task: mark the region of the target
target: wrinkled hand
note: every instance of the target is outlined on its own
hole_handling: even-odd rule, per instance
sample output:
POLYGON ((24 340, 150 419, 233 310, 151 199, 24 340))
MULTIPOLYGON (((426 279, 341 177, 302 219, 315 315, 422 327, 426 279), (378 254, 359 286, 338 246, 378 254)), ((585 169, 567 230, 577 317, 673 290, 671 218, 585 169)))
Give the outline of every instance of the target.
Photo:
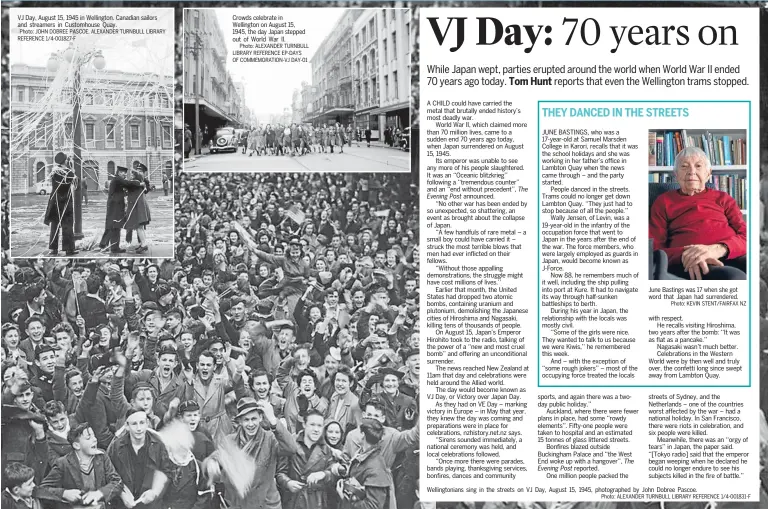
POLYGON ((294 493, 296 493, 300 491, 304 488, 305 484, 295 480, 291 480, 290 482, 289 480, 286 486, 289 492, 294 493))
POLYGON ((72 503, 76 502, 81 501, 81 494, 80 490, 76 489, 69 489, 62 492, 62 497, 65 502, 72 503))
POLYGON ((689 274, 690 280, 701 280, 703 275, 709 274, 709 265, 718 266, 724 266, 719 258, 725 255, 725 250, 720 244, 710 245, 704 245, 699 244, 695 245, 685 246, 681 259, 684 268, 689 274))

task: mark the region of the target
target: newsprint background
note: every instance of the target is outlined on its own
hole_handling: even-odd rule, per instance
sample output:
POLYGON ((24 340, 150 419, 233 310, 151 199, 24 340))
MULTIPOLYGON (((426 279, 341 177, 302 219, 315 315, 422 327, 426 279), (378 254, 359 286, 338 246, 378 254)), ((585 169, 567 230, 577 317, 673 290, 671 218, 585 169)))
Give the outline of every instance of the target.
MULTIPOLYGON (((10 101, 9 92, 9 9, 13 7, 46 7, 55 11, 68 7, 170 7, 174 9, 176 30, 175 103, 176 116, 174 124, 175 148, 173 192, 183 179, 180 175, 185 155, 184 144, 183 46, 183 8, 212 7, 209 2, 136 2, 130 1, 98 2, 2 2, 2 297, 5 302, 13 288, 27 290, 23 277, 19 278, 13 271, 25 268, 21 272, 28 274, 39 269, 33 260, 11 260, 9 248, 9 208, 10 204, 9 137, 10 101)), ((412 39, 415 43, 411 50, 411 146, 419 147, 419 81, 420 76, 418 19, 420 7, 444 7, 448 2, 340 2, 218 2, 214 5, 219 8, 232 7, 285 7, 392 7, 412 9, 412 39)), ((500 502, 464 501, 433 503, 421 492, 423 500, 417 501, 413 507, 432 507, 485 509, 496 508, 564 509, 579 508, 621 509, 647 507, 658 508, 667 507, 699 509, 719 507, 737 508, 760 507, 760 503, 726 502, 715 503, 699 502, 556 502, 500 502)), ((768 16, 765 6, 758 2, 669 2, 643 3, 621 2, 450 2, 451 7, 512 7, 535 8, 542 6, 551 7, 612 7, 641 6, 645 7, 740 6, 760 7, 760 50, 763 56, 768 48, 768 16)), ((760 409, 768 414, 768 387, 762 384, 768 379, 768 326, 765 303, 768 298, 765 282, 768 278, 768 232, 762 230, 760 246, 761 305, 760 350, 760 409)), ((765 58, 760 68, 761 94, 760 106, 755 110, 760 112, 760 165, 761 201, 768 204, 768 180, 763 177, 768 167, 765 107, 768 94, 765 58)), ((768 449, 766 436, 760 436, 761 458, 761 472, 755 483, 760 482, 762 508, 766 503, 768 449)), ((419 150, 411 150, 411 179, 416 186, 419 182, 419 150)), ((6 450, 7 427, 13 424, 7 409, 4 385, 3 412, 3 449, 6 450)), ((118 269, 131 265, 116 259, 118 269)), ((10 365, 3 362, 4 382, 10 365)), ((177 224, 177 249, 182 234, 177 224)), ((3 331, 3 345, 5 349, 6 327, 3 331)), ((81 264, 90 270, 87 260, 81 264)), ((8 310, 4 301, 2 310, 8 310)), ((3 323, 9 318, 3 315, 3 323)), ((7 499, 3 497, 3 509, 7 499)), ((310 504, 305 507, 321 507, 310 504)))

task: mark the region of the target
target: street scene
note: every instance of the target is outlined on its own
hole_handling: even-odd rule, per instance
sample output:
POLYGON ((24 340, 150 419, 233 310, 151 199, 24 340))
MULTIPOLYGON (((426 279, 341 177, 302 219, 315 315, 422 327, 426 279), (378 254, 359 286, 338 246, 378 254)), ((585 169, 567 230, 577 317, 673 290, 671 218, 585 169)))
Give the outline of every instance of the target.
POLYGON ((407 9, 186 9, 184 13, 184 167, 186 171, 399 172, 410 171, 410 82, 411 12, 407 9))
MULTIPOLYGON (((11 120, 10 251, 12 257, 97 257, 114 255, 148 257, 155 251, 171 255, 173 243, 174 98, 174 15, 172 9, 105 9, 97 16, 102 28, 79 28, 68 38, 48 37, 38 18, 45 9, 19 9, 14 17, 10 40, 11 86, 11 120), (33 30, 38 37, 25 37, 33 30)), ((66 18, 71 26, 91 26, 94 14, 90 9, 66 9, 66 18)))
POLYGON ((391 172, 410 171, 410 156, 408 152, 393 150, 380 142, 372 142, 370 148, 363 143, 353 141, 351 146, 345 146, 343 153, 337 154, 312 152, 300 157, 290 157, 266 155, 257 158, 241 151, 213 154, 205 147, 202 155, 185 162, 185 171, 225 172, 257 171, 263 168, 277 171, 292 172, 302 172, 306 171, 319 172, 391 172))

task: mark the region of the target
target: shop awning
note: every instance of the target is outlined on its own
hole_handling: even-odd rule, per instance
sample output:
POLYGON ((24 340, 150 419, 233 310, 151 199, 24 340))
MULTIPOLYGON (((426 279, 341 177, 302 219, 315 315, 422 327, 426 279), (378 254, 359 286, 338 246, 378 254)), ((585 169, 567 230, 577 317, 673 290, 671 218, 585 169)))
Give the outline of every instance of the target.
POLYGON ((409 101, 405 101, 391 105, 377 108, 369 112, 371 114, 376 114, 374 115, 383 114, 404 109, 409 109, 410 105, 409 101))

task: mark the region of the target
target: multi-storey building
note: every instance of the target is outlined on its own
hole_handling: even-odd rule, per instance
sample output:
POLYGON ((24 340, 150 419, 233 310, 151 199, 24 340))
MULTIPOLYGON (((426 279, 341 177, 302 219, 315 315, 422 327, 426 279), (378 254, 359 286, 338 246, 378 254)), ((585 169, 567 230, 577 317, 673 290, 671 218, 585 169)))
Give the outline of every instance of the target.
POLYGON ((301 94, 303 103, 302 109, 305 113, 304 121, 316 125, 340 123, 345 126, 354 122, 354 96, 352 84, 352 55, 351 44, 352 28, 356 20, 366 10, 360 9, 347 9, 331 30, 311 59, 312 71, 312 86, 304 89, 301 94))
MULTIPOLYGON (((81 97, 82 139, 81 146, 82 174, 90 193, 105 189, 117 166, 132 167, 137 161, 148 166, 151 183, 161 186, 163 173, 172 177, 174 141, 173 77, 105 70, 87 82, 81 97)), ((73 153, 73 89, 49 90, 53 81, 45 67, 34 67, 23 64, 14 64, 11 69, 11 192, 16 194, 45 192, 56 152, 73 153)))
POLYGON ((242 106, 244 101, 226 66, 227 51, 223 32, 219 25, 215 9, 186 9, 185 13, 184 32, 184 120, 195 133, 195 118, 196 98, 199 94, 199 115, 204 141, 208 141, 217 128, 225 125, 239 127, 243 118, 242 106))
POLYGON ((410 9, 366 9, 361 17, 356 21, 353 31, 352 43, 354 63, 355 91, 355 117, 357 126, 363 129, 370 128, 374 139, 382 137, 384 128, 401 129, 410 125, 410 88, 411 40, 412 18, 410 9))

